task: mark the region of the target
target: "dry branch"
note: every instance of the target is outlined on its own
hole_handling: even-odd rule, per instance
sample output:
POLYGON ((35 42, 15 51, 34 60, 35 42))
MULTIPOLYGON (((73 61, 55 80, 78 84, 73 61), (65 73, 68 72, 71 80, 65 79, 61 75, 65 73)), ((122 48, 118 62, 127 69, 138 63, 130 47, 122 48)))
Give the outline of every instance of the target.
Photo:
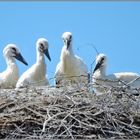
POLYGON ((140 97, 131 93, 137 92, 139 96, 139 89, 134 89, 135 91, 131 90, 133 89, 119 87, 117 88, 113 87, 109 89, 106 89, 107 93, 96 97, 96 93, 91 93, 88 87, 80 89, 80 87, 76 88, 76 86, 66 86, 57 88, 55 87, 41 87, 37 88, 33 87, 18 90, 0 90, 0 100, 1 98, 0 107, 0 138, 25 138, 40 139, 44 138, 51 139, 57 139, 61 138, 66 139, 82 139, 121 138, 140 138, 140 97))

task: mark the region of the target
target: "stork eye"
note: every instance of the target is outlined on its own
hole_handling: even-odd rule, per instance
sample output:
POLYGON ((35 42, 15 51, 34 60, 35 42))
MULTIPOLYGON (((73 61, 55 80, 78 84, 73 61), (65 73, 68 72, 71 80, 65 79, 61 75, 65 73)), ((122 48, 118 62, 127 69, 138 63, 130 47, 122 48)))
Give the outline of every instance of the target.
POLYGON ((15 51, 17 50, 13 47, 12 49, 15 51))
POLYGON ((40 44, 40 49, 43 50, 44 48, 44 46, 41 42, 40 44))
POLYGON ((11 49, 15 52, 16 52, 16 48, 12 47, 11 49))
POLYGON ((104 61, 104 57, 103 56, 102 61, 104 61))
POLYGON ((44 49, 44 47, 43 43, 40 43, 39 50, 39 51, 43 53, 44 49))
POLYGON ((72 36, 71 35, 69 39, 72 40, 72 36))

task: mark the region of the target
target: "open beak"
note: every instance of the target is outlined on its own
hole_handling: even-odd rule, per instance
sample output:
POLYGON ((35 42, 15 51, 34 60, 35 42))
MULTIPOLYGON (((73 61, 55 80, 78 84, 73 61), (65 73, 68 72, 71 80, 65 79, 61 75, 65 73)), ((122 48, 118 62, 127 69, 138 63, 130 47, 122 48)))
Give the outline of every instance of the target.
POLYGON ((22 53, 16 53, 15 58, 20 61, 26 65, 28 65, 28 64, 25 60, 21 54, 22 53))
POLYGON ((48 49, 46 49, 45 48, 44 53, 50 61, 51 61, 51 60, 48 49))
POLYGON ((94 69, 93 73, 98 69, 101 67, 102 63, 102 61, 101 61, 97 63, 94 69))

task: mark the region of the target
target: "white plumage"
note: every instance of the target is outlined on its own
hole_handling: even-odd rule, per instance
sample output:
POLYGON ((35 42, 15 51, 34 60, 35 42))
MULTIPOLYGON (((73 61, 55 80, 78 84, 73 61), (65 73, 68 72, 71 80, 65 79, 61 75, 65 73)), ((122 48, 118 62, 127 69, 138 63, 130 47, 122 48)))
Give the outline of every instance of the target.
POLYGON ((64 42, 64 45, 61 52, 60 61, 57 66, 56 68, 55 77, 56 78, 55 81, 56 84, 63 84, 68 82, 72 83, 83 82, 87 83, 88 79, 88 70, 86 65, 81 58, 75 55, 72 48, 72 34, 69 32, 65 32, 64 34, 63 32, 62 38, 64 42))
POLYGON ((51 60, 48 49, 49 45, 48 46, 48 42, 45 38, 41 38, 37 40, 36 44, 36 48, 37 56, 36 63, 33 65, 26 71, 22 74, 18 81, 16 85, 16 88, 18 88, 32 85, 33 86, 44 86, 49 84, 48 79, 46 77, 46 66, 45 61, 44 54, 47 56, 50 61, 51 61, 51 60))
POLYGON ((26 65, 28 65, 26 61, 24 59, 20 53, 18 48, 17 48, 15 44, 9 44, 4 48, 3 53, 3 54, 5 58, 7 66, 7 69, 1 73, 0 74, 0 88, 12 88, 16 86, 16 83, 19 77, 18 65, 17 67, 16 63, 15 59, 16 59, 20 61, 26 65))
POLYGON ((136 74, 138 73, 128 72, 115 73, 107 75, 106 74, 107 58, 104 54, 99 54, 96 58, 96 65, 93 72, 93 87, 95 88, 96 92, 100 94, 105 93, 105 89, 107 88, 114 87, 131 86, 135 88, 140 88, 140 79, 139 81, 140 75, 136 74))

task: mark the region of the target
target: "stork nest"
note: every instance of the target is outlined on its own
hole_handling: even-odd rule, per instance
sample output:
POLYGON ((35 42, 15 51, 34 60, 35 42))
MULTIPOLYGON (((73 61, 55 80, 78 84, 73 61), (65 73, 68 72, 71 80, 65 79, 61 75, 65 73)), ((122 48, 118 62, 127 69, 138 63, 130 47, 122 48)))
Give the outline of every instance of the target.
POLYGON ((125 89, 119 88, 112 88, 102 95, 98 96, 89 89, 89 87, 85 88, 76 87, 70 86, 65 87, 40 87, 38 88, 34 87, 26 88, 18 90, 0 90, 0 138, 5 139, 9 138, 10 139, 14 138, 15 139, 25 138, 28 139, 40 139, 44 138, 51 139, 90 139, 113 138, 119 139, 130 138, 140 138, 140 104, 139 89, 136 90, 138 96, 135 96, 135 94, 131 94, 132 90, 125 89))

